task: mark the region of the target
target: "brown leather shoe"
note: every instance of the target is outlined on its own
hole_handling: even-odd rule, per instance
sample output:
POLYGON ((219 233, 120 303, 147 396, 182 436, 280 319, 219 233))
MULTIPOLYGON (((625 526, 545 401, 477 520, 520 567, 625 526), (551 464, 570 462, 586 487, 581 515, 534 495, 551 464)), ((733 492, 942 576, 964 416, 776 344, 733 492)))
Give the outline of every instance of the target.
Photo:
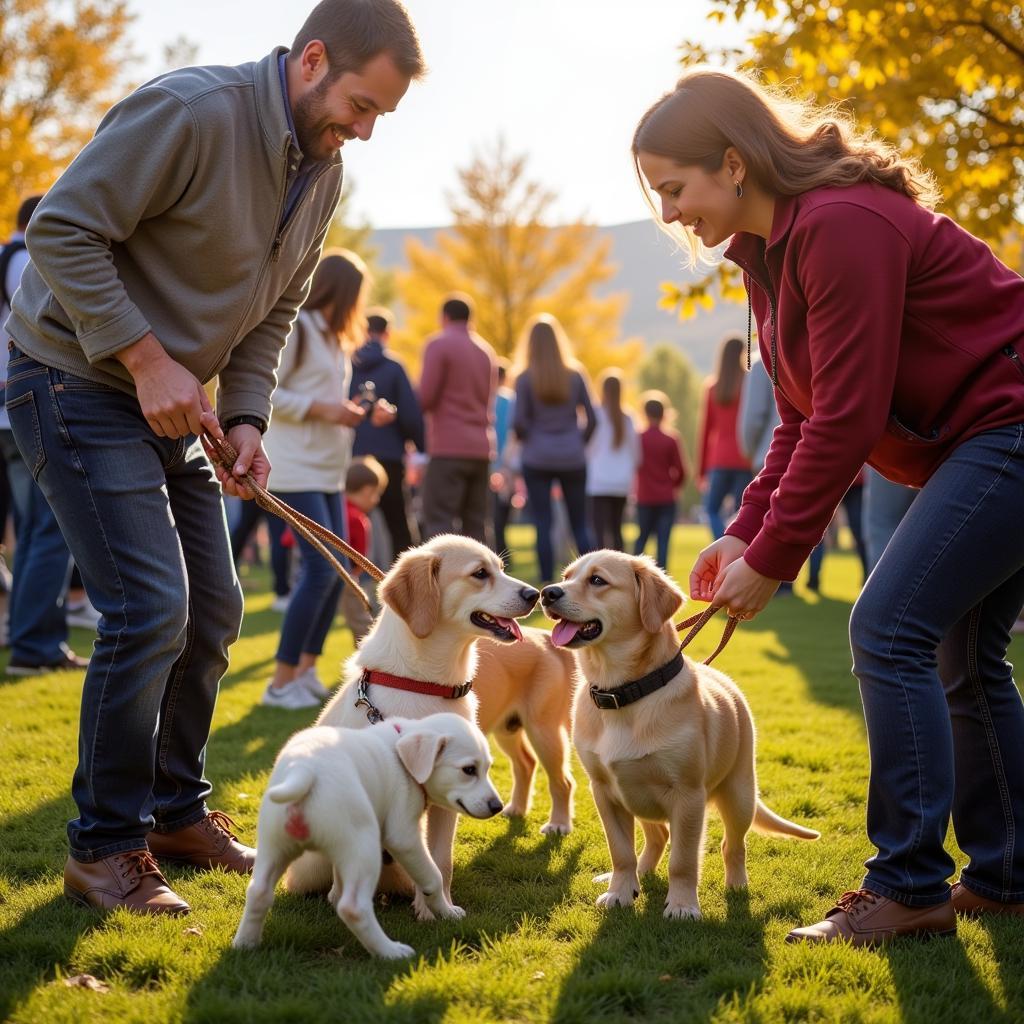
POLYGON ((907 936, 926 937, 951 936, 956 934, 956 919, 951 901, 925 907, 910 907, 867 890, 863 889, 844 893, 822 921, 813 925, 795 929, 787 935, 786 942, 822 942, 845 941, 855 946, 876 946, 896 938, 907 936))
POLYGON ((64 869, 64 895, 82 906, 107 910, 122 906, 135 913, 181 915, 189 912, 190 906, 170 888, 160 872, 156 862, 147 850, 134 850, 121 853, 90 863, 80 862, 69 856, 64 869))
POLYGON ((952 885, 952 902, 956 913, 967 916, 973 916, 981 914, 1000 914, 1020 916, 1024 917, 1024 902, 1007 903, 990 899, 977 894, 971 890, 963 883, 958 881, 952 885))
POLYGON ((211 811, 201 821, 171 833, 150 832, 147 837, 150 850, 161 862, 205 868, 221 868, 226 871, 246 874, 252 872, 257 850, 240 844, 231 830, 236 826, 229 816, 219 811, 211 811))

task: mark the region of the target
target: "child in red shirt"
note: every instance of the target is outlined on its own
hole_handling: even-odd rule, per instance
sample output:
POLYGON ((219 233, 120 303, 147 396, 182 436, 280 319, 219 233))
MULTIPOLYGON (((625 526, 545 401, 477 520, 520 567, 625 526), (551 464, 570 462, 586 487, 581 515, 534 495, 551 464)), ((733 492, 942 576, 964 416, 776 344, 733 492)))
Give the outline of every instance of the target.
MULTIPOLYGON (((371 542, 372 528, 369 514, 378 504, 388 481, 387 474, 377 460, 369 456, 352 461, 346 475, 345 505, 348 533, 348 541, 355 550, 364 556, 368 556, 371 542)), ((341 606, 357 647, 372 626, 372 619, 356 595, 346 586, 342 591, 341 606)), ((358 578, 361 584, 369 581, 365 573, 358 578)))
POLYGON ((636 479, 637 484, 636 509, 639 532, 634 549, 635 554, 643 553, 651 533, 655 532, 657 548, 657 562, 662 569, 667 569, 670 536, 675 517, 677 493, 689 475, 676 432, 670 428, 666 431, 662 425, 666 418, 672 420, 674 413, 665 394, 652 390, 641 397, 648 426, 640 438, 642 456, 636 479))

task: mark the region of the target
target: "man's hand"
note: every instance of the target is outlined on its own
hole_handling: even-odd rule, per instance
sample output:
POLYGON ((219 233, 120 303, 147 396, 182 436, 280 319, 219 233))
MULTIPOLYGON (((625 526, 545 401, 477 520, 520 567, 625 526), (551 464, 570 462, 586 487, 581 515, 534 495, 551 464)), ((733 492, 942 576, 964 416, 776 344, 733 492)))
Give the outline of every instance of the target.
POLYGON ((154 433, 161 437, 178 438, 191 434, 199 435, 204 427, 221 436, 219 424, 200 382, 184 367, 169 356, 151 331, 138 341, 113 354, 133 377, 140 406, 143 414, 154 433))
POLYGON ((268 458, 262 446, 262 438, 257 428, 246 423, 234 427, 228 432, 227 439, 238 452, 238 458, 229 473, 214 462, 214 467, 225 494, 248 500, 256 497, 249 486, 240 480, 247 472, 251 472, 257 483, 266 488, 271 466, 268 458))
POLYGON ((371 424, 375 427, 381 427, 386 426, 394 422, 397 416, 397 408, 389 402, 383 399, 378 399, 374 405, 371 417, 371 424))

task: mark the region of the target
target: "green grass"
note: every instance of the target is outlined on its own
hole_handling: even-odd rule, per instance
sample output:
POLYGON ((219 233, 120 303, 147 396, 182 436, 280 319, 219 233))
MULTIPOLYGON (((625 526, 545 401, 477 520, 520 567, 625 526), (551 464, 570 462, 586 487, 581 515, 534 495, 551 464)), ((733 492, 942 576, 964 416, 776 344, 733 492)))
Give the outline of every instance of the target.
MULTIPOLYGON (((957 940, 898 945, 881 952, 787 946, 782 939, 793 923, 815 921, 841 890, 857 885, 869 848, 863 829, 867 752, 856 684, 851 674, 845 627, 859 574, 852 556, 837 552, 825 560, 823 593, 779 598, 760 618, 742 627, 717 663, 742 684, 757 718, 760 785, 770 807, 822 831, 819 843, 784 842, 753 835, 749 841, 750 895, 726 894, 723 886, 719 821, 711 815, 701 895, 704 917, 700 922, 667 922, 660 915, 667 884, 664 864, 633 910, 598 911, 592 875, 609 867, 604 838, 579 765, 576 830, 563 840, 539 836, 549 803, 543 778, 528 821, 461 822, 456 849, 455 896, 469 913, 463 921, 417 925, 406 902, 379 909, 387 933, 416 947, 419 959, 395 964, 371 960, 324 902, 280 894, 269 917, 263 947, 256 953, 232 951, 229 944, 244 905, 244 878, 171 870, 172 884, 195 908, 185 920, 138 919, 119 912, 105 918, 65 903, 60 884, 75 754, 80 678, 60 675, 0 683, 0 1020, 55 1022, 405 1021, 417 1024, 511 1021, 604 1022, 951 1021, 1010 1022, 1024 1020, 1024 924, 1002 920, 962 923, 957 940), (88 972, 110 987, 106 993, 66 987, 64 978, 88 972)), ((315 716, 257 706, 273 657, 279 622, 259 574, 247 581, 247 617, 218 705, 208 759, 214 806, 228 811, 251 840, 264 779, 283 740, 315 716)), ((689 526, 676 531, 672 569, 683 580, 705 533, 689 526)), ((340 627, 330 640, 325 664, 338 664, 349 652, 349 633, 340 627)), ((498 753, 494 774, 500 791, 510 791, 508 765, 498 753)), ((718 640, 714 624, 694 644, 700 657, 718 640)), ((518 549, 520 573, 531 572, 530 556, 518 549)), ((525 546, 530 531, 514 531, 515 541, 525 546)))

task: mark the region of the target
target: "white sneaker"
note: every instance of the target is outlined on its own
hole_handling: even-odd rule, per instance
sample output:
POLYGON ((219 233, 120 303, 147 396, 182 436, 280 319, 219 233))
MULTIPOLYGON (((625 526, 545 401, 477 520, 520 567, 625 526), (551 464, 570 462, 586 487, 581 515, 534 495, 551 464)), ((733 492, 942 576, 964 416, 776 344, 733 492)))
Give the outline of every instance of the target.
POLYGON ((321 701, 312 695, 302 684, 298 678, 281 687, 275 687, 269 682, 259 703, 264 706, 296 710, 320 707, 321 701))
POLYGON ((100 614, 87 598, 79 604, 65 607, 65 618, 68 626, 82 628, 95 631, 98 625, 100 614))
POLYGON ((290 594, 286 594, 284 595, 275 595, 271 603, 270 608, 273 612, 283 613, 287 611, 290 600, 290 594))
POLYGON ((317 699, 321 703, 327 700, 329 692, 318 677, 314 667, 310 667, 295 678, 294 682, 299 683, 306 691, 317 699))

